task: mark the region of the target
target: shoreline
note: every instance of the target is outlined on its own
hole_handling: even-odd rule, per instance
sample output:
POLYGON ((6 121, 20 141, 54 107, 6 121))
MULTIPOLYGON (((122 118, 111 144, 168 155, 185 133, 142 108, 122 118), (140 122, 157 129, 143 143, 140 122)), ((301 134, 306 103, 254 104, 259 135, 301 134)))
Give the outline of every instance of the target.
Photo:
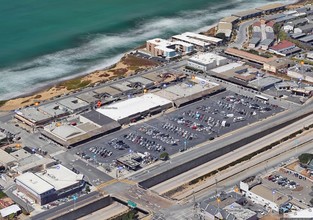
MULTIPOLYGON (((0 100, 0 111, 8 111, 19 108, 35 104, 35 102, 40 102, 52 99, 50 98, 61 96, 80 89, 80 88, 69 90, 64 88, 64 84, 71 81, 78 80, 86 81, 87 80, 91 80, 91 82, 83 88, 89 87, 97 83, 99 83, 110 80, 114 78, 109 79, 115 75, 111 74, 106 77, 98 77, 102 74, 110 74, 106 72, 108 72, 116 70, 115 67, 119 66, 117 69, 127 68, 128 66, 121 67, 123 64, 123 59, 128 56, 130 52, 143 47, 143 45, 139 46, 127 52, 116 62, 108 66, 101 69, 96 70, 75 75, 52 82, 45 85, 40 86, 33 90, 6 100, 0 100), (14 102, 19 102, 20 99, 20 103, 11 103, 14 102), (48 92, 51 95, 47 95, 48 92), (1 102, 3 103, 1 106, 1 102)), ((294 6, 302 5, 313 0, 298 0, 293 3, 288 4, 287 7, 294 6)), ((218 22, 209 26, 206 31, 201 31, 201 33, 209 33, 216 28, 218 22)), ((126 76, 135 72, 129 69, 125 72, 122 76, 126 76)), ((144 66, 140 66, 139 68, 143 67, 148 68, 144 66)), ((113 77, 118 79, 118 76, 113 77)))

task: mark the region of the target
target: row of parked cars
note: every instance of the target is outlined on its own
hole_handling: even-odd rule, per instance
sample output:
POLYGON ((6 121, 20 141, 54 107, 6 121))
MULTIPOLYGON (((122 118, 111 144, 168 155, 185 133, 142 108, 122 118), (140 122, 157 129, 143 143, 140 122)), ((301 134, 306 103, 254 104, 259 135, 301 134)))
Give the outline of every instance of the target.
POLYGON ((147 138, 139 134, 132 132, 125 136, 124 135, 125 139, 126 139, 148 150, 153 150, 158 152, 165 151, 165 147, 159 144, 155 141, 154 140, 150 140, 147 138))
POLYGON ((180 141, 169 134, 162 132, 156 128, 152 127, 145 126, 141 126, 139 129, 139 131, 147 135, 153 139, 156 139, 162 141, 164 143, 171 145, 178 145, 176 144, 180 141))
POLYGON ((290 180, 286 177, 284 177, 280 175, 270 175, 268 178, 268 180, 273 182, 277 183, 277 184, 287 188, 294 189, 299 185, 299 184, 294 181, 290 180))
POLYGON ((163 129, 169 132, 169 133, 173 133, 182 138, 188 140, 192 140, 196 138, 197 138, 197 136, 196 134, 189 131, 181 127, 171 123, 167 122, 162 125, 162 129, 163 129))

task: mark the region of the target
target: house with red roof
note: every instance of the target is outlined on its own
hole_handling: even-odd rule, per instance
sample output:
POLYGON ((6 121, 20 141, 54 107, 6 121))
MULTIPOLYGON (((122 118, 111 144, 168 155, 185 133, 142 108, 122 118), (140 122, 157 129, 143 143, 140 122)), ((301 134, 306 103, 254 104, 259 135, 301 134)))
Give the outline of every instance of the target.
POLYGON ((270 47, 269 51, 276 54, 283 56, 286 56, 291 55, 297 53, 301 51, 301 49, 299 48, 293 43, 289 41, 285 40, 283 40, 277 44, 271 47, 270 47))

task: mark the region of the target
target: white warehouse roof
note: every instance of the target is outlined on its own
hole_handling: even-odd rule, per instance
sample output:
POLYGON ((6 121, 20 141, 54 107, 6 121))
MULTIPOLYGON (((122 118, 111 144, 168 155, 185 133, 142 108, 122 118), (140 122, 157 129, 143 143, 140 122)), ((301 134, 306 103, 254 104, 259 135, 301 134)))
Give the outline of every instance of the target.
POLYGON ((203 54, 198 54, 190 58, 189 61, 191 61, 203 64, 203 65, 207 65, 212 63, 216 61, 218 61, 225 60, 226 58, 213 53, 201 53, 203 54))
POLYGON ((112 119, 117 121, 139 113, 144 112, 150 109, 152 109, 156 107, 171 104, 171 101, 153 94, 149 93, 142 96, 133 98, 123 101, 115 103, 109 105, 104 108, 101 108, 97 109, 98 112, 112 119))
POLYGON ((17 180, 30 189, 39 195, 51 190, 55 188, 50 184, 39 177, 33 173, 29 172, 28 172, 16 177, 17 180))
POLYGON ((58 164, 53 166, 46 169, 46 172, 41 172, 35 173, 38 177, 52 185, 57 191, 68 187, 75 184, 79 181, 83 179, 83 175, 75 173, 62 165, 58 164))

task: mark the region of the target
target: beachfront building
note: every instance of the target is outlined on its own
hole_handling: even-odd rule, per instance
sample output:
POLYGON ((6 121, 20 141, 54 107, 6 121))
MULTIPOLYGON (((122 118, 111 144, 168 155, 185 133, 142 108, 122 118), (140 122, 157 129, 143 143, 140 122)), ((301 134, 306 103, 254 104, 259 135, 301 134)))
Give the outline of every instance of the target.
POLYGON ((201 53, 203 54, 198 54, 188 59, 188 61, 187 66, 191 68, 203 71, 208 71, 206 70, 212 69, 218 66, 226 65, 228 61, 227 58, 218 55, 213 53, 201 53))
POLYGON ((275 12, 282 10, 283 10, 287 7, 284 4, 280 3, 272 3, 274 4, 270 4, 258 7, 256 9, 261 11, 264 13, 262 14, 267 14, 275 12))
POLYGON ((217 26, 217 30, 216 34, 222 33, 226 35, 225 36, 226 38, 230 38, 232 33, 232 28, 233 26, 231 22, 219 22, 217 26))
POLYGON ((248 10, 243 11, 239 12, 238 12, 232 15, 233 16, 238 17, 238 19, 243 20, 244 20, 260 16, 262 15, 262 11, 257 9, 250 9, 248 10))
POLYGON ((194 45, 194 46, 196 49, 205 51, 210 45, 220 45, 223 41, 222 39, 218 38, 195 33, 191 32, 186 32, 179 35, 176 35, 172 36, 172 40, 181 41, 194 45))
POLYGON ((24 194, 36 203, 42 205, 46 204, 55 200, 61 198, 68 196, 79 191, 84 187, 85 183, 82 174, 77 174, 62 165, 58 164, 59 165, 54 165, 40 172, 33 173, 29 172, 23 174, 15 178, 16 183, 18 191, 24 194))
POLYGON ((193 45, 185 42, 179 41, 170 41, 159 38, 154 38, 156 39, 148 40, 146 43, 146 50, 152 55, 150 56, 159 57, 163 57, 167 59, 170 59, 176 57, 180 55, 188 54, 192 52, 193 52, 193 45))

